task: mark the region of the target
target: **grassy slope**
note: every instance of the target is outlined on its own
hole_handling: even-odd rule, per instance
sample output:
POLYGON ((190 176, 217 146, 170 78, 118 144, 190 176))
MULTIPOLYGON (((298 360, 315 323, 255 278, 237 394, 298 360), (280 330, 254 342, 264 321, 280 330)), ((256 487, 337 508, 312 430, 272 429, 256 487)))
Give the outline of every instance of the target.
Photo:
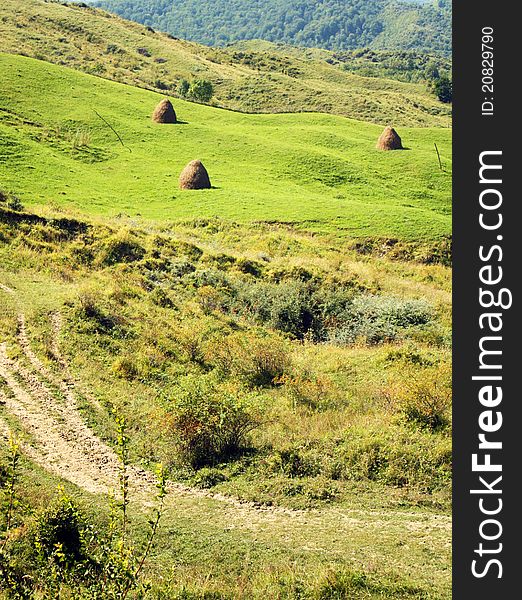
POLYGON ((404 239, 435 239, 450 232, 451 141, 449 129, 399 129, 408 151, 383 153, 374 149, 381 127, 333 116, 313 114, 291 115, 244 115, 177 100, 176 109, 183 124, 168 127, 151 123, 150 114, 161 96, 148 91, 133 88, 24 57, 0 55, 0 74, 3 84, 0 94, 0 148, 4 157, 0 164, 2 186, 17 192, 27 204, 53 203, 75 207, 90 214, 113 215, 120 213, 163 221, 182 218, 219 216, 240 221, 257 220, 291 222, 318 231, 341 231, 350 236, 393 236, 404 239), (201 158, 209 170, 215 189, 201 192, 179 192, 176 178, 185 164, 195 158, 201 158), (127 147, 122 147, 111 130, 93 113, 96 109, 122 136, 127 147), (447 170, 440 172, 433 146, 437 142, 447 170))
MULTIPOLYGON (((201 366, 182 357, 184 335, 204 336, 210 325, 226 335, 235 316, 217 311, 203 315, 196 292, 182 282, 178 288, 160 271, 149 281, 152 237, 156 233, 195 244, 204 251, 197 270, 221 271, 219 256, 253 259, 268 258, 267 270, 309 269, 327 282, 339 277, 355 280, 371 292, 411 299, 425 298, 434 308, 437 326, 448 336, 450 316, 450 269, 437 265, 422 265, 361 256, 348 249, 347 238, 364 235, 433 240, 450 231, 450 131, 437 129, 399 129, 409 151, 383 154, 373 149, 381 127, 328 115, 244 115, 178 101, 175 106, 184 124, 174 127, 153 126, 149 114, 160 96, 23 57, 0 54, 0 185, 19 194, 27 206, 51 217, 88 212, 87 219, 116 228, 145 228, 136 234, 149 250, 142 264, 105 267, 82 263, 82 249, 90 237, 67 240, 51 225, 0 225, 0 282, 14 288, 26 316, 34 350, 50 368, 60 371, 49 350, 49 313, 58 310, 64 315, 63 349, 78 380, 102 401, 103 412, 85 402, 84 414, 99 436, 114 444, 114 426, 105 408, 116 400, 131 424, 132 461, 170 460, 174 447, 154 416, 163 407, 160 389, 174 385, 181 373, 199 372, 201 366), (159 359, 160 370, 129 381, 114 374, 114 361, 129 354, 129 342, 110 335, 89 334, 77 313, 78 299, 87 294, 103 309, 123 318, 136 360, 159 359), (186 162, 198 155, 209 167, 216 189, 198 194, 177 191, 177 175, 186 162), (302 228, 342 234, 341 240, 273 226, 251 224, 252 220, 293 221, 302 228), (163 286, 180 307, 166 308, 156 305, 151 288, 163 286), (122 148, 110 130, 92 113, 95 108, 121 133, 128 148, 122 148), (217 214, 240 223, 185 221, 176 220, 217 214), (442 152, 446 173, 439 173, 433 148, 434 140, 442 152), (107 218, 123 212, 134 218, 107 218)), ((345 598, 450 598, 448 491, 449 431, 430 433, 402 425, 390 398, 414 360, 417 375, 448 364, 449 348, 435 339, 408 339, 378 347, 363 345, 340 347, 291 341, 292 360, 323 377, 343 401, 323 412, 291 410, 284 387, 270 390, 278 418, 256 433, 254 441, 262 461, 290 447, 300 452, 317 446, 326 458, 340 440, 351 453, 359 431, 370 453, 374 445, 412 462, 412 482, 398 487, 385 480, 338 481, 324 476, 295 478, 235 465, 223 467, 229 479, 216 486, 216 492, 291 507, 314 506, 310 513, 243 513, 215 499, 171 498, 150 569, 156 584, 167 581, 163 594, 172 599, 181 588, 222 592, 224 598, 334 598, 335 572, 352 569, 366 573, 376 587, 351 591, 345 598), (442 457, 439 486, 427 491, 417 479, 439 453, 442 457), (412 594, 399 591, 405 581, 421 588, 412 594)), ((85 31, 70 31, 69 42, 59 42, 58 24, 47 21, 51 15, 92 28, 92 12, 30 0, 16 19, 27 21, 29 8, 39 14, 31 34, 13 27, 13 10, 19 3, 6 0, 0 8, 9 12, 6 33, 0 16, 1 48, 14 51, 16 47, 85 69, 88 63, 107 58, 99 49, 99 40, 117 39, 133 48, 144 45, 180 56, 179 73, 191 60, 215 68, 193 53, 207 50, 146 33, 141 27, 104 17, 97 22, 99 39, 88 43, 85 31)), ((29 505, 45 506, 57 481, 24 460, 24 496, 29 505)), ((4 294, 0 298, 0 338, 16 356, 17 306, 4 294)), ((389 114, 391 102, 380 81, 374 80, 375 99, 381 101, 382 114, 389 114)), ((123 67, 119 72, 109 59, 105 75, 134 83, 123 67)), ((98 515, 100 499, 72 490, 98 515)), ((153 58, 143 58, 143 71, 133 78, 152 77, 153 58)), ((218 65, 233 81, 237 67, 218 65)), ((277 75, 274 90, 293 80, 277 75)), ((276 95, 262 104, 264 111, 282 98, 276 95)), ((227 276, 249 278, 230 265, 227 276)), ((143 537, 143 516, 139 516, 136 537, 143 537)), ((333 95, 341 97, 339 85, 329 82, 333 95)), ((1 415, 13 426, 15 420, 0 407, 1 415)), ((249 332, 252 323, 237 321, 242 330, 249 332)))
POLYGON ((0 51, 32 56, 118 81, 157 90, 158 84, 175 87, 180 78, 202 77, 212 81, 216 91, 215 101, 217 105, 245 112, 292 112, 311 111, 331 113, 382 124, 390 122, 403 126, 450 126, 451 108, 437 101, 424 84, 408 84, 385 79, 368 78, 350 74, 338 66, 330 65, 325 61, 333 55, 324 51, 318 55, 292 50, 263 49, 257 52, 239 53, 234 49, 213 49, 193 43, 172 39, 164 34, 151 32, 141 25, 123 20, 102 11, 35 0, 3 0, 0 4, 0 51))
MULTIPOLYGON (((256 435, 255 443, 262 461, 242 474, 241 464, 230 466, 239 473, 217 487, 216 491, 262 502, 312 508, 303 514, 244 510, 210 498, 171 497, 156 548, 148 566, 155 583, 173 581, 164 597, 174 598, 182 585, 198 591, 221 591, 224 598, 248 600, 267 598, 319 600, 325 598, 375 599, 406 598, 441 599, 450 598, 450 541, 446 460, 440 467, 442 488, 429 492, 412 482, 398 486, 382 483, 379 479, 331 480, 329 476, 295 477, 267 473, 262 465, 287 448, 300 452, 316 447, 320 454, 344 440, 348 451, 352 432, 365 431, 359 452, 363 455, 381 447, 384 434, 396 439, 392 443, 411 470, 430 469, 431 452, 450 447, 449 430, 433 434, 400 424, 391 399, 396 381, 415 363, 416 374, 432 372, 422 361, 444 364, 449 360, 448 347, 413 340, 382 346, 338 347, 292 342, 292 359, 339 387, 343 400, 324 411, 295 411, 289 408, 284 387, 271 390, 274 414, 256 435), (335 573, 351 569, 364 573, 377 584, 374 590, 354 589, 349 594, 335 593, 335 573), (401 593, 403 584, 412 584, 419 592, 401 593)), ((51 370, 60 372, 50 350, 50 314, 58 310, 64 315, 65 329, 61 337, 62 348, 78 381, 103 404, 103 412, 87 402, 83 408, 89 423, 101 437, 114 444, 114 426, 105 409, 110 402, 126 415, 130 426, 133 461, 172 461, 173 447, 160 425, 165 393, 182 373, 199 371, 202 367, 181 356, 182 327, 202 336, 211 321, 216 331, 225 330, 233 315, 215 311, 204 316, 187 285, 188 298, 167 279, 157 283, 186 307, 181 309, 156 306, 147 275, 152 256, 150 250, 142 263, 106 267, 84 264, 80 250, 90 239, 108 235, 104 228, 67 240, 52 225, 10 225, 7 218, 0 232, 0 282, 15 289, 15 298, 0 292, 0 340, 7 341, 11 355, 21 357, 16 338, 18 309, 25 312, 33 349, 51 370), (122 319, 129 338, 89 332, 75 308, 79 297, 87 295, 122 319), (156 373, 129 381, 116 375, 111 367, 120 353, 128 355, 130 343, 137 359, 149 355, 164 366, 156 373)), ((360 285, 387 295, 425 299, 436 307, 437 318, 447 330, 450 307, 450 270, 446 267, 371 259, 332 245, 322 237, 290 232, 281 227, 235 226, 217 222, 208 227, 178 226, 163 234, 175 241, 187 241, 203 250, 197 269, 208 269, 213 256, 251 257, 259 252, 271 258, 268 267, 275 272, 305 267, 326 280, 334 275, 356 279, 360 285)), ((57 482, 34 465, 24 463, 24 498, 30 505, 46 505, 57 482)), ((67 485, 68 489, 99 517, 106 512, 106 502, 67 485)), ((147 248, 156 231, 136 233, 147 248)), ((141 514, 134 533, 141 539, 145 528, 141 514)), ((0 417, 13 421, 0 406, 0 417)), ((248 329, 249 323, 239 319, 238 326, 248 329)))

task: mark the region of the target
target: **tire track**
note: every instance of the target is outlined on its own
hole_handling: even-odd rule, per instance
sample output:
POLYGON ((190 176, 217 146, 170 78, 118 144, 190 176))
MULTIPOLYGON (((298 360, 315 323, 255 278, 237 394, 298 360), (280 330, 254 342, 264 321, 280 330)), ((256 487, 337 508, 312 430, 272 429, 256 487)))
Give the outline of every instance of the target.
MULTIPOLYGON (((10 392, 6 394, 0 389, 0 401, 20 422, 32 437, 31 444, 22 442, 21 447, 27 456, 45 469, 91 493, 102 494, 119 489, 120 463, 115 451, 99 438, 87 425, 78 409, 76 383, 72 377, 69 365, 60 348, 59 339, 62 327, 61 314, 51 314, 52 336, 50 344, 53 357, 61 370, 60 375, 56 374, 39 359, 32 349, 23 312, 19 312, 17 341, 29 367, 7 357, 7 343, 0 343, 0 387, 3 382, 10 392)), ((277 521, 295 525, 300 529, 315 529, 334 522, 343 530, 371 527, 386 528, 393 522, 395 526, 401 525, 407 531, 450 530, 451 518, 442 515, 403 513, 392 511, 335 510, 323 511, 303 511, 257 504, 210 491, 193 488, 172 481, 167 484, 171 509, 176 509, 178 497, 217 501, 231 522, 246 529, 268 526, 277 521)), ((132 466, 127 471, 131 493, 144 506, 148 506, 155 493, 155 481, 153 476, 145 470, 132 466)), ((6 425, 0 418, 0 438, 9 434, 6 425)), ((0 283, 0 290, 15 295, 14 291, 0 283)), ((205 511, 205 503, 195 510, 205 511)), ((92 402, 92 394, 85 393, 86 397, 92 402)))

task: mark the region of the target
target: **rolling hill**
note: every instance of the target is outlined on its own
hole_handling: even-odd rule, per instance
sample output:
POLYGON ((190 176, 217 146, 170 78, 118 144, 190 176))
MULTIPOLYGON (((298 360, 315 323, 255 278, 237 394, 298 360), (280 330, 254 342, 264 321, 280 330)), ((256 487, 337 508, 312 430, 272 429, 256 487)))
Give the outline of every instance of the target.
POLYGON ((159 221, 216 216, 239 221, 284 222, 315 231, 336 231, 352 237, 383 236, 422 240, 439 238, 450 233, 451 137, 449 129, 400 128, 407 151, 383 153, 374 148, 382 127, 334 116, 316 114, 284 115, 246 115, 178 100, 175 104, 181 124, 170 126, 154 125, 149 118, 161 95, 113 82, 33 59, 4 54, 0 58, 0 76, 3 82, 0 92, 0 180, 28 204, 53 204, 73 207, 85 213, 113 216, 122 213, 159 221), (209 170, 214 189, 195 194, 177 190, 177 178, 185 163, 200 157, 209 170), (446 170, 440 171, 433 143, 438 145, 446 170), (123 147, 101 116, 123 137, 123 147))
POLYGON ((393 49, 417 49, 449 55, 451 51, 451 2, 440 0, 429 2, 404 2, 391 0, 304 0, 298 3, 287 0, 214 0, 210 2, 199 0, 98 0, 95 4, 125 17, 168 32, 180 37, 211 45, 224 45, 231 42, 248 39, 262 39, 304 46, 341 50, 366 47, 393 49))
POLYGON ((401 77, 448 64, 416 54, 301 49, 259 40, 216 49, 177 39, 88 6, 38 0, 2 0, 0 12, 0 599, 27 598, 218 600, 448 600, 451 596, 451 113, 419 84, 381 77, 401 77), (210 171, 212 189, 180 192, 177 179, 184 165, 199 157, 210 171), (175 96, 181 78, 212 81, 216 96, 206 105, 175 96), (377 151, 376 138, 391 120, 402 137, 404 151, 377 151), (150 114, 163 97, 171 96, 179 123, 153 124, 150 114))
POLYGON ((213 105, 249 113, 323 112, 383 124, 391 122, 399 126, 450 127, 451 107, 440 102, 427 89, 426 82, 411 84, 387 78, 359 76, 358 72, 382 76, 391 73, 412 73, 421 80, 426 67, 433 64, 443 70, 450 68, 446 60, 414 55, 396 57, 385 55, 381 64, 378 54, 355 56, 315 50, 308 51, 263 44, 253 44, 251 48, 212 48, 173 38, 168 34, 158 33, 100 10, 78 5, 37 0, 4 0, 0 5, 0 51, 30 56, 124 83, 175 95, 180 79, 203 79, 211 81, 214 87, 213 105))

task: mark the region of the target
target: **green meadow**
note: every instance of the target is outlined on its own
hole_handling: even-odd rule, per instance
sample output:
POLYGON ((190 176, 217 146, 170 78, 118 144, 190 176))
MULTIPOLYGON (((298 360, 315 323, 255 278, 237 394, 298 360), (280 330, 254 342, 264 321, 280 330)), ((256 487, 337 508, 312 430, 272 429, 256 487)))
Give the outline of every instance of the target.
MULTIPOLYGON (((351 73, 333 52, 275 46, 260 42, 250 42, 245 46, 214 48, 183 40, 80 3, 70 3, 47 0, 4 0, 0 5, 0 51, 36 58, 108 79, 161 92, 165 89, 176 95, 180 79, 206 79, 214 86, 213 105, 248 113, 316 112, 340 115, 382 125, 390 120, 398 126, 451 127, 451 106, 438 101, 434 94, 428 90, 426 82, 412 84, 387 78, 362 76, 366 69, 357 66, 357 61, 348 60, 349 67, 362 74, 351 73)), ((413 73, 423 77, 424 68, 416 58, 406 53, 398 62, 412 65, 413 73)), ((439 63, 440 57, 426 56, 426 61, 439 63)))
POLYGON ((287 223, 315 231, 336 231, 351 237, 394 237, 406 240, 433 240, 450 233, 451 133, 448 129, 399 128, 406 151, 384 153, 374 148, 382 128, 375 125, 323 114, 247 115, 177 100, 175 106, 180 123, 175 125, 152 124, 150 116, 161 95, 26 58, 2 54, 0 59, 0 76, 3 83, 0 93, 0 176, 4 187, 15 191, 27 205, 55 204, 92 215, 115 216, 121 214, 159 222, 198 217, 207 218, 215 216, 242 222, 258 221, 287 223), (213 189, 196 193, 178 191, 178 176, 184 166, 196 157, 202 160, 210 173, 213 189), (434 143, 441 153, 444 171, 439 168, 434 143), (106 120, 122 139, 123 144, 101 117, 106 120))
POLYGON ((330 52, 269 47, 258 41, 246 47, 213 49, 175 39, 86 6, 36 0, 4 0, 0 9, 0 594, 1 600, 445 600, 451 597, 451 149, 450 108, 437 101, 424 85, 353 75, 332 64, 330 52), (215 95, 209 106, 174 97, 179 78, 204 77, 214 83, 215 95), (210 173, 212 189, 181 192, 177 180, 186 163, 200 158, 210 173), (167 81, 179 123, 155 125, 150 118, 167 81), (404 151, 377 151, 376 140, 389 120, 402 137, 404 151), (155 530, 154 470, 161 463, 167 477, 159 528, 155 530))

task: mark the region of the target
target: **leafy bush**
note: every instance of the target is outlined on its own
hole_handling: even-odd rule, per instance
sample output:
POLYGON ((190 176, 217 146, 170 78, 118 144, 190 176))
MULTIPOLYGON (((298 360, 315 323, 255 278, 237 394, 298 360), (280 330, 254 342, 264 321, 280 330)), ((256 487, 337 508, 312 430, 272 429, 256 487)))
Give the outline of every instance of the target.
POLYGON ((453 91, 452 82, 447 76, 443 76, 435 81, 434 86, 434 91, 439 100, 444 103, 452 103, 452 95, 453 91))
POLYGON ((433 317, 430 305, 424 300, 403 300, 391 297, 373 296, 357 296, 344 313, 341 326, 331 329, 329 336, 331 341, 342 344, 354 343, 358 338, 363 338, 366 342, 372 344, 395 340, 401 331, 425 325, 430 322, 433 317))
POLYGON ((248 386, 257 387, 270 386, 289 369, 291 362, 288 343, 277 335, 263 335, 259 333, 241 332, 234 332, 226 337, 217 339, 209 344, 206 354, 206 361, 217 369, 223 377, 230 377, 238 379, 248 386))
POLYGON ((255 396, 243 393, 239 390, 218 384, 214 378, 188 375, 173 391, 170 409, 170 427, 178 448, 180 458, 182 462, 194 468, 215 464, 229 459, 240 454, 246 447, 248 434, 260 425, 260 415, 255 396))
POLYGON ((309 449, 299 446, 289 446, 289 447, 276 451, 270 461, 274 468, 277 464, 277 469, 287 476, 292 478, 303 477, 313 477, 317 475, 321 472, 321 459, 309 452, 309 449))
POLYGON ((96 263, 101 266, 109 266, 118 263, 128 263, 140 260, 144 256, 146 251, 140 244, 136 237, 129 232, 125 231, 121 231, 116 233, 102 241, 98 249, 98 253, 96 263))
POLYGON ((209 489, 220 483, 221 483, 227 479, 226 475, 220 470, 216 468, 210 467, 204 467, 199 469, 195 475, 192 479, 192 483, 198 487, 204 489, 209 489))
POLYGON ((181 79, 178 85, 177 89, 177 93, 183 98, 188 96, 190 85, 189 81, 185 79, 181 79))
POLYGON ((242 288, 240 298, 243 305, 243 312, 252 316, 257 320, 275 329, 291 334, 300 339, 312 328, 314 319, 310 287, 305 283, 296 281, 276 283, 259 282, 242 288))
POLYGON ((398 399, 399 410, 404 416, 406 420, 432 432, 443 429, 449 425, 451 417, 451 375, 449 367, 426 369, 421 372, 415 372, 404 378, 402 384, 396 392, 398 399))
POLYGON ((85 527, 79 509, 69 497, 63 495, 39 517, 35 529, 35 539, 37 550, 47 559, 54 557, 59 551, 61 560, 72 562, 81 560, 83 553, 82 531, 85 527))
POLYGON ((214 94, 214 89, 212 84, 210 81, 199 79, 195 79, 190 85, 188 92, 189 97, 199 102, 209 102, 214 94))

